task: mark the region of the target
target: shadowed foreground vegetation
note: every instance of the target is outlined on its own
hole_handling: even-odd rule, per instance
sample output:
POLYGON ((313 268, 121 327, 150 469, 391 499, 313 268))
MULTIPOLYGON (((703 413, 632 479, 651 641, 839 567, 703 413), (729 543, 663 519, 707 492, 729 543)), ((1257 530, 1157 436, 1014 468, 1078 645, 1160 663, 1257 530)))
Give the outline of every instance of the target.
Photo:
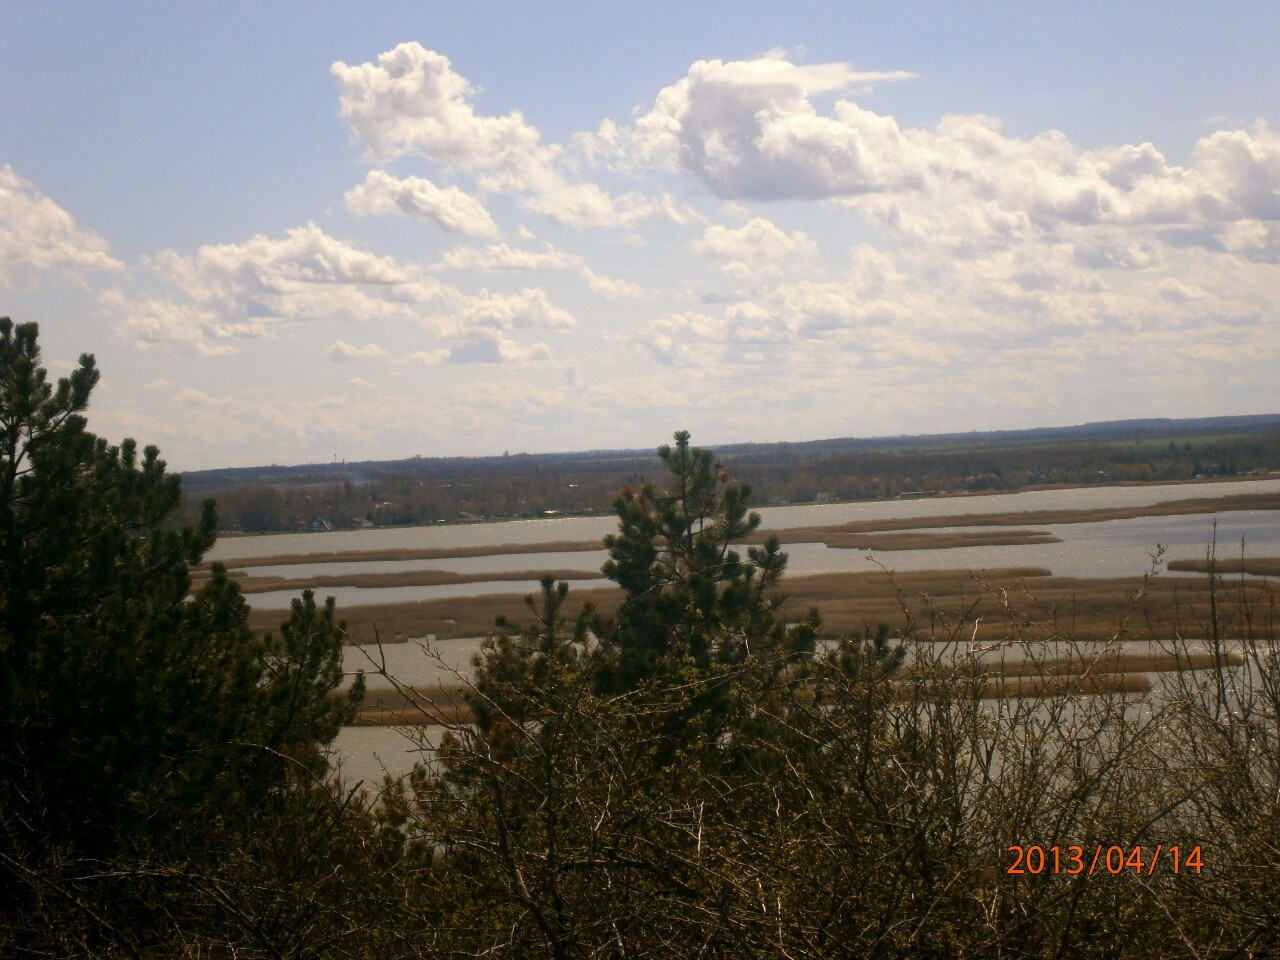
POLYGON ((38 908, 0 921, 0 951, 7 955, 206 957, 668 957, 1265 957, 1277 954, 1280 739, 1275 595, 1268 584, 1217 583, 1183 595, 1217 612, 1218 627, 1184 618, 1184 637, 1164 646, 1186 669, 1151 676, 1153 689, 1105 680, 1150 664, 1120 661, 1127 628, 1113 624, 1112 644, 1075 644, 1067 631, 1049 655, 1034 603, 996 589, 972 600, 1005 612, 973 645, 972 607, 930 606, 928 623, 898 621, 908 660, 898 663, 898 641, 879 631, 795 652, 698 664, 691 653, 636 687, 621 684, 552 587, 536 601, 529 630, 507 631, 487 644, 475 681, 457 690, 451 741, 407 783, 387 786, 380 799, 331 789, 326 805, 286 803, 261 812, 248 835, 229 824, 217 861, 64 858, 46 868, 38 908), (1010 875, 1014 846, 1059 848, 1060 870, 1010 875), (1116 846, 1131 864, 1138 845, 1143 868, 1120 867, 1116 846), (1170 846, 1179 845, 1184 865, 1173 874, 1170 846), (999 660, 1004 645, 1016 651, 1017 667, 999 660), (1103 866, 1087 873, 1099 846, 1103 866))
POLYGON ((382 850, 391 852, 388 918, 378 928, 378 956, 1053 957, 1259 957, 1276 955, 1280 883, 1280 686, 1276 595, 1267 581, 1157 578, 1121 583, 1050 578, 1035 570, 991 571, 981 580, 952 573, 832 575, 791 580, 785 601, 777 589, 783 560, 768 542, 742 559, 727 541, 756 539, 740 487, 706 477, 694 450, 667 452, 672 484, 618 499, 619 534, 607 542, 614 590, 572 594, 548 578, 531 598, 487 597, 427 604, 401 626, 412 636, 429 620, 442 637, 472 635, 494 616, 508 625, 484 642, 473 672, 424 698, 402 687, 387 716, 407 707, 450 730, 409 781, 386 784, 372 811, 382 850), (715 490, 686 508, 669 490, 715 490), (1014 874, 1015 847, 1037 852, 1014 874))
MULTIPOLYGON (((928 604, 929 621, 903 620, 901 646, 882 629, 801 650, 724 653, 699 666, 697 648, 682 649, 669 672, 619 686, 611 652, 580 634, 561 593, 548 581, 527 629, 488 641, 473 680, 453 703, 467 711, 436 757, 405 784, 389 786, 379 815, 431 894, 419 920, 447 955, 549 956, 1224 957, 1277 955, 1280 737, 1275 595, 1269 585, 1212 582, 1193 598, 1210 619, 1183 618, 1182 634, 1157 647, 1164 664, 1127 652, 1128 626, 1119 622, 1100 644, 1077 641, 1065 624, 1051 625, 1027 596, 994 589, 960 608, 928 604), (973 615, 977 602, 1004 615, 984 630, 973 615), (1015 847, 1038 852, 1014 875, 1015 847)), ((1140 591, 1129 603, 1137 624, 1147 596, 1140 591)))

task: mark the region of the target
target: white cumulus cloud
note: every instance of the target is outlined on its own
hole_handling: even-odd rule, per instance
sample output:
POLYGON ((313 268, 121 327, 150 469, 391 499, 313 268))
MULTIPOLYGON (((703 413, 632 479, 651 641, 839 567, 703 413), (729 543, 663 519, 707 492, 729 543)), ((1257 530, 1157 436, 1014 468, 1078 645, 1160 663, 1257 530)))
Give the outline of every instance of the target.
POLYGON ((331 68, 340 86, 340 112, 356 136, 367 144, 371 158, 382 160, 411 155, 430 160, 445 169, 472 175, 482 191, 516 195, 525 208, 571 226, 582 227, 629 224, 652 217, 683 217, 680 206, 668 197, 651 199, 632 192, 615 198, 597 184, 572 178, 562 168, 563 146, 543 143, 540 132, 516 110, 500 116, 477 113, 471 101, 477 90, 454 70, 448 58, 411 41, 379 55, 377 62, 352 65, 336 61, 331 68))
POLYGON ((440 293, 440 289, 422 281, 420 270, 368 252, 330 236, 314 224, 289 230, 282 239, 258 235, 243 243, 203 246, 190 258, 169 250, 143 261, 172 291, 168 296, 129 296, 117 289, 103 294, 103 303, 119 317, 118 333, 145 343, 167 342, 191 347, 203 353, 233 353, 236 339, 269 337, 278 324, 326 319, 369 320, 407 320, 418 316, 408 300, 427 300, 440 293))
POLYGON ((468 246, 458 247, 446 252, 439 262, 438 268, 448 270, 467 270, 481 272, 551 269, 572 269, 581 266, 582 258, 550 247, 543 250, 532 250, 513 247, 503 242, 482 247, 468 246))
POLYGON ((25 266, 42 270, 57 269, 121 270, 124 265, 110 255, 108 244, 95 232, 78 225, 73 216, 44 194, 31 182, 18 175, 9 165, 0 166, 0 285, 8 286, 14 279, 14 267, 25 266))
POLYGON ((787 234, 765 218, 753 217, 742 228, 732 229, 719 225, 710 226, 704 232, 702 239, 695 244, 695 250, 701 255, 719 263, 726 273, 734 276, 747 277, 764 273, 780 273, 788 260, 806 257, 816 252, 818 246, 800 230, 787 234))
POLYGON ((377 158, 392 158, 414 152, 465 169, 483 169, 516 176, 533 164, 547 164, 555 151, 540 143, 540 135, 516 110, 502 117, 479 115, 469 102, 477 90, 453 69, 448 57, 409 41, 381 54, 376 63, 352 65, 335 61, 331 69, 340 82, 340 114, 377 158))
POLYGON ((637 120, 633 136, 625 137, 644 158, 686 170, 720 197, 771 199, 826 196, 872 189, 921 176, 916 166, 892 162, 906 160, 909 153, 895 122, 840 100, 835 118, 820 115, 809 98, 815 94, 839 91, 856 84, 909 78, 913 75, 900 71, 874 73, 857 71, 845 64, 795 65, 777 51, 750 61, 697 61, 680 81, 661 90, 652 109, 637 120))
POLYGON ((530 345, 523 345, 507 337, 498 330, 485 330, 477 332, 467 340, 451 349, 447 356, 448 362, 458 364, 502 364, 525 365, 549 361, 552 355, 550 348, 541 342, 530 345))
MULTIPOLYGON (((1268 262, 1280 262, 1280 137, 1261 121, 1246 129, 1221 130, 1199 141, 1186 166, 1173 163, 1150 142, 1085 151, 1056 130, 1024 138, 1005 136, 997 119, 981 115, 947 116, 933 128, 907 126, 852 99, 865 84, 910 77, 903 72, 861 73, 842 63, 798 65, 778 51, 749 61, 696 61, 684 77, 660 91, 651 107, 626 128, 610 121, 580 139, 588 153, 621 168, 680 171, 713 194, 732 203, 779 200, 834 200, 905 242, 970 255, 1007 245, 1048 239, 1077 245, 1079 261, 1103 269, 1143 270, 1161 264, 1163 249, 1199 247, 1268 262), (819 107, 818 94, 837 94, 832 105, 819 107)), ((702 250, 713 255, 716 236, 709 230, 702 250)), ((745 261, 727 259, 739 272, 748 269, 745 261)))
POLYGON ((476 296, 459 296, 450 305, 445 322, 446 329, 451 327, 456 335, 466 335, 483 330, 508 330, 534 327, 558 330, 568 330, 576 327, 576 321, 571 314, 553 304, 542 288, 527 288, 517 293, 509 294, 485 292, 476 296))
POLYGON ((607 300, 643 298, 648 295, 648 291, 640 285, 625 279, 601 275, 585 266, 579 271, 592 290, 599 296, 607 300))
POLYGON ((451 232, 480 236, 496 236, 498 232, 496 225, 480 201, 456 187, 440 187, 428 180, 417 177, 398 179, 381 170, 371 170, 364 182, 343 194, 347 210, 358 216, 398 214, 414 219, 432 222, 451 232))

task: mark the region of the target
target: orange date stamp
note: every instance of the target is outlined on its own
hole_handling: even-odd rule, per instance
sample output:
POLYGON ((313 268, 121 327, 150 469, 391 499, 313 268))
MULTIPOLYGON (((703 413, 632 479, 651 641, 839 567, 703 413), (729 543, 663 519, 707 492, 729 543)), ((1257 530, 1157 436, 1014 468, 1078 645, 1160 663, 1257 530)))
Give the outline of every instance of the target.
POLYGON ((1095 844, 1092 849, 1079 845, 1028 846, 1012 845, 1006 849, 1014 860, 1005 873, 1012 875, 1116 875, 1131 871, 1140 876, 1152 876, 1158 869, 1176 874, 1193 872, 1198 875, 1204 867, 1201 845, 1187 847, 1178 845, 1132 846, 1095 844))

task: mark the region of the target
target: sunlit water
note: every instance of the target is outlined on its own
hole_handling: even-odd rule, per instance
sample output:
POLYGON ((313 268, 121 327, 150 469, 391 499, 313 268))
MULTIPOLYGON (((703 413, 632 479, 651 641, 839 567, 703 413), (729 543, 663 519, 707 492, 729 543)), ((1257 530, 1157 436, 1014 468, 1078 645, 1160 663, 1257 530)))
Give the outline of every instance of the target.
MULTIPOLYGON (((1238 555, 1242 538, 1252 556, 1280 555, 1280 511, 1246 511, 1037 526, 1061 539, 1060 543, 874 552, 829 548, 819 543, 787 544, 790 575, 867 571, 879 567, 903 571, 953 569, 977 571, 1001 567, 1036 566, 1062 577, 1113 577, 1140 575, 1150 569, 1157 546, 1167 547, 1165 560, 1201 558, 1216 533, 1219 555, 1238 555)), ((1143 506, 1169 500, 1280 491, 1280 479, 1135 487, 1095 487, 982 496, 768 508, 761 511, 764 527, 782 529, 857 521, 1018 511, 1143 506)), ((603 518, 570 518, 481 524, 223 539, 211 552, 210 559, 268 557, 276 554, 491 546, 599 539, 616 528, 615 521, 603 518)), ((432 560, 388 560, 282 565, 252 568, 255 575, 297 578, 352 573, 389 573, 416 570, 443 570, 463 574, 522 573, 526 577, 455 585, 369 588, 338 587, 322 590, 342 607, 528 591, 534 586, 528 572, 547 569, 598 570, 607 555, 601 550, 520 554, 432 560)), ((252 602, 257 609, 285 610, 297 592, 286 590, 253 595, 252 602)), ((574 590, 608 587, 602 580, 569 580, 574 590)))
MULTIPOLYGON (((1002 567, 1043 567, 1060 576, 1105 577, 1139 575, 1149 570, 1158 544, 1166 548, 1165 560, 1201 558, 1215 535, 1219 557, 1238 555, 1242 539, 1248 556, 1280 556, 1280 511, 1248 511, 1054 525, 1024 525, 1060 537, 1061 543, 882 552, 831 549, 820 543, 787 544, 790 576, 847 571, 960 569, 977 571, 1002 567)), ((1163 501, 1241 494, 1280 492, 1280 477, 1268 480, 1131 487, 1094 487, 980 496, 767 508, 760 510, 765 528, 781 529, 872 520, 1057 509, 1085 509, 1152 505, 1163 501)), ((222 539, 210 554, 212 560, 276 555, 398 549, 449 548, 596 540, 617 529, 613 518, 593 517, 222 539)), ((255 567, 252 574, 292 578, 353 573, 390 573, 414 570, 445 570, 462 574, 521 573, 545 569, 598 570, 607 555, 602 551, 518 554, 435 560, 386 560, 255 567)), ((400 777, 431 752, 441 734, 440 728, 360 727, 343 729, 335 744, 345 781, 378 785, 384 771, 400 777)), ((453 683, 467 674, 476 640, 432 644, 430 656, 418 643, 389 645, 383 652, 389 673, 425 689, 440 682, 453 683)), ((340 587, 322 590, 343 606, 530 591, 534 584, 526 578, 457 585, 377 588, 340 587)), ((258 609, 286 609, 296 590, 251 595, 250 602, 258 609)), ((376 670, 363 650, 348 648, 347 668, 376 670)), ((570 581, 575 590, 607 587, 607 580, 570 581)))
MULTIPOLYGON (((1280 492, 1280 477, 1227 483, 1210 482, 1127 487, 1102 486, 1003 494, 761 508, 764 527, 783 528, 870 520, 1034 510, 1145 506, 1169 500, 1280 492)), ((223 538, 208 555, 211 560, 273 556, 283 554, 421 548, 464 547, 597 540, 616 529, 616 518, 610 517, 558 518, 502 522, 333 532, 322 534, 292 534, 223 538)))

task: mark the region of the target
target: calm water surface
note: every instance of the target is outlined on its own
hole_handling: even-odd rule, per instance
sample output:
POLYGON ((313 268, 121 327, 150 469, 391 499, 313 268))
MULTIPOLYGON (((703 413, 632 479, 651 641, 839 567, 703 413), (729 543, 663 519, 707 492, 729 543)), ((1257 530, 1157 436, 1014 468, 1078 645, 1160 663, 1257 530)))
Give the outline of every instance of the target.
MULTIPOLYGON (((1219 556, 1236 556, 1243 537, 1248 554, 1280 556, 1280 511, 1248 511, 1036 527, 1062 538, 1062 543, 876 553, 830 549, 821 544, 787 544, 790 575, 874 569, 874 563, 895 570, 954 569, 978 570, 1011 566, 1045 566, 1055 574, 1082 577, 1138 575, 1148 570, 1157 543, 1167 548, 1166 559, 1202 557, 1216 530, 1219 556)), ((1257 481, 1130 487, 1100 487, 940 499, 762 508, 764 526, 780 529, 878 519, 1053 509, 1083 509, 1149 505, 1169 500, 1280 491, 1280 478, 1257 481)), ((473 546, 597 539, 617 528, 614 519, 604 517, 227 539, 212 550, 212 559, 355 550, 473 546)), ((379 785, 384 771, 401 777, 418 761, 430 757, 443 731, 439 728, 355 727, 343 729, 334 745, 346 781, 379 785)), ((428 561, 385 561, 291 565, 255 569, 255 573, 292 577, 326 574, 434 569, 473 573, 552 569, 597 569, 607 556, 601 551, 544 553, 428 561)), ((425 646, 411 642, 384 647, 388 670, 406 682, 428 688, 467 674, 476 640, 463 640, 425 646)), ((340 588, 325 591, 343 605, 498 592, 528 592, 534 585, 525 579, 453 586, 374 589, 340 588)), ((285 608, 294 593, 282 592, 250 597, 256 607, 285 608)), ((370 659, 362 648, 347 648, 347 669, 371 669, 370 659)), ((574 582, 574 589, 600 588, 607 581, 574 582)))
MULTIPOLYGON (((979 570, 1015 566, 1047 567, 1054 575, 1082 577, 1136 576, 1148 571, 1157 544, 1167 548, 1166 559, 1200 558, 1216 535, 1220 555, 1237 555, 1242 538, 1252 556, 1280 555, 1280 511, 1247 511, 1039 526, 1061 539, 1062 543, 883 552, 831 549, 822 544, 787 544, 792 575, 871 570, 877 565, 904 571, 940 569, 979 570)), ((1280 478, 1267 480, 1130 487, 1094 487, 983 496, 762 508, 763 526, 779 529, 862 521, 999 512, 1144 506, 1169 500, 1280 491, 1280 478)), ((339 551, 473 547, 600 539, 617 528, 613 517, 551 519, 479 524, 222 539, 210 554, 211 560, 339 551)), ((436 560, 390 560, 282 565, 255 568, 254 573, 292 578, 360 572, 444 570, 465 574, 510 572, 527 576, 473 584, 382 588, 337 587, 322 591, 344 606, 528 591, 534 584, 527 572, 548 569, 598 570, 607 555, 601 550, 518 554, 436 560)), ((296 590, 253 595, 252 604, 261 609, 286 609, 296 590)), ((609 586, 601 580, 569 580, 573 589, 597 589, 609 586)))
MULTIPOLYGON (((1169 500, 1280 492, 1280 477, 1265 480, 1124 487, 1103 486, 990 495, 960 496, 901 501, 879 501, 761 508, 764 527, 778 528, 842 523, 854 521, 1052 509, 1084 509, 1150 505, 1169 500)), ((324 534, 291 534, 224 538, 210 551, 209 560, 268 557, 276 555, 411 548, 471 547, 600 539, 616 529, 616 518, 611 516, 562 518, 335 532, 324 534)))

